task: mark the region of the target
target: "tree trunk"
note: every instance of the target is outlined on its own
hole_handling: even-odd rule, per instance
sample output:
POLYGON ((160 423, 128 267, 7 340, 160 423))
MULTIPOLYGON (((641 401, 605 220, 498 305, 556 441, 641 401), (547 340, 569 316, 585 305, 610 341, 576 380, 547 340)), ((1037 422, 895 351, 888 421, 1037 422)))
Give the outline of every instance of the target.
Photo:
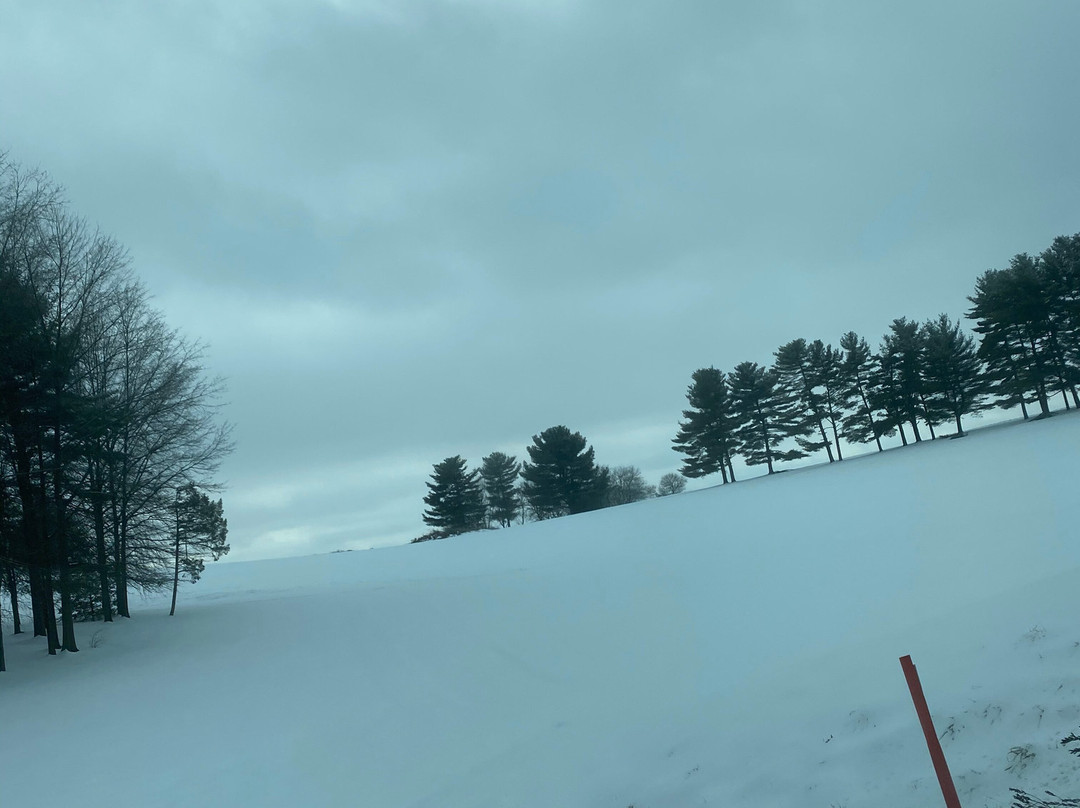
POLYGON ((830 442, 828 439, 827 434, 824 428, 822 420, 818 419, 817 421, 821 438, 827 451, 828 458, 830 463, 834 462, 835 459, 832 450, 830 442))
POLYGON ((908 446, 908 441, 904 429, 903 423, 898 421, 897 426, 902 442, 902 446, 908 446))
POLYGON ((959 437, 965 434, 962 428, 961 418, 961 414, 958 410, 955 414, 955 418, 957 431, 957 436, 959 437))
POLYGON ((874 419, 872 410, 869 404, 868 398, 864 390, 861 380, 857 378, 856 383, 857 389, 868 419, 871 431, 874 436, 878 451, 882 453, 883 449, 880 439, 880 433, 877 424, 874 419))
POLYGON ((60 567, 61 620, 63 635, 61 648, 65 651, 78 652, 74 629, 72 589, 67 529, 65 514, 66 509, 63 494, 61 423, 57 419, 53 426, 54 433, 53 448, 53 502, 55 510, 56 528, 56 560, 60 567))
MULTIPOLYGON (((1067 394, 1067 390, 1072 386, 1067 382, 1068 368, 1061 346, 1057 330, 1053 325, 1049 325, 1048 331, 1050 338, 1050 357, 1057 376, 1066 411, 1071 409, 1067 394)), ((1075 399, 1076 393, 1074 387, 1072 391, 1075 399)))
POLYGON ((726 467, 723 461, 721 463, 720 470, 722 474, 722 483, 726 485, 729 481, 726 467))
POLYGON ((730 479, 732 483, 736 482, 736 479, 730 455, 727 455, 726 458, 730 479))
POLYGON ((73 610, 73 600, 71 596, 71 584, 68 564, 64 568, 61 573, 61 618, 63 633, 62 650, 69 652, 79 652, 76 643, 73 610))
POLYGON ((33 483, 31 446, 28 428, 24 423, 20 422, 11 430, 16 482, 22 511, 21 518, 22 542, 28 569, 34 630, 34 636, 48 636, 46 610, 45 605, 47 596, 50 592, 45 585, 44 571, 47 561, 45 529, 42 523, 41 492, 33 483))
POLYGON ((1037 373, 1036 386, 1036 391, 1042 415, 1049 416, 1050 412, 1043 369, 1043 363, 1035 345, 1034 338, 1029 338, 1032 355, 1034 359, 1037 373))
POLYGON ((2 625, 2 621, 0 621, 0 672, 6 672, 6 662, 5 658, 2 625))
POLYGON ((39 570, 32 567, 29 572, 34 637, 46 636, 45 597, 42 576, 39 570))
POLYGON ((936 440, 936 433, 932 422, 929 415, 929 410, 924 393, 919 393, 919 402, 922 408, 923 419, 927 425, 932 440, 936 440))
POLYGON ((116 611, 119 616, 130 618, 128 598, 126 544, 127 533, 126 502, 121 502, 118 511, 114 493, 112 505, 113 515, 115 569, 116 611))
POLYGON ((108 565, 109 567, 105 536, 104 497, 100 473, 95 473, 91 470, 94 523, 96 542, 96 550, 100 595, 104 622, 112 622, 111 592, 109 584, 108 565))
POLYGON ((769 437, 768 426, 761 414, 759 407, 758 411, 761 427, 761 435, 764 446, 768 471, 770 475, 774 473, 773 462, 769 437))
POLYGON ((175 536, 174 573, 172 595, 172 602, 170 612, 170 616, 174 615, 176 606, 179 576, 180 556, 180 518, 179 497, 176 503, 176 517, 175 536))
POLYGON ((917 418, 913 415, 909 420, 913 433, 915 442, 921 442, 922 438, 917 424, 917 418))
POLYGON ((18 583, 13 565, 8 565, 6 572, 6 584, 9 590, 13 620, 13 634, 18 634, 22 633, 18 595, 17 591, 18 583))
POLYGON ((117 581, 116 586, 116 610, 118 615, 131 619, 128 592, 127 561, 127 548, 126 541, 122 540, 120 550, 120 559, 118 563, 117 581))
POLYGON ((42 574, 44 602, 43 602, 48 651, 49 655, 55 655, 57 651, 61 647, 57 627, 55 607, 55 591, 51 571, 47 569, 42 574))

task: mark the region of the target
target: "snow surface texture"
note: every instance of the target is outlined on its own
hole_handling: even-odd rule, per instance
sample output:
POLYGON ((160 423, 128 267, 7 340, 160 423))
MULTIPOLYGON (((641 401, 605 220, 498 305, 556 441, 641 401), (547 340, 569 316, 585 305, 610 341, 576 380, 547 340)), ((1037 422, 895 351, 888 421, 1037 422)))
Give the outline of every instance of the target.
POLYGON ((10 671, 0 676, 0 785, 5 805, 490 807, 501 808, 752 806, 922 808, 943 803, 897 658, 913 655, 965 808, 1008 807, 1010 786, 1080 797, 1080 763, 1057 744, 1080 725, 1080 620, 1077 616, 1080 417, 1064 415, 783 474, 523 527, 398 548, 209 567, 201 583, 182 590, 177 616, 169 619, 165 600, 145 602, 129 622, 79 625, 82 653, 49 658, 40 639, 6 636, 10 671))

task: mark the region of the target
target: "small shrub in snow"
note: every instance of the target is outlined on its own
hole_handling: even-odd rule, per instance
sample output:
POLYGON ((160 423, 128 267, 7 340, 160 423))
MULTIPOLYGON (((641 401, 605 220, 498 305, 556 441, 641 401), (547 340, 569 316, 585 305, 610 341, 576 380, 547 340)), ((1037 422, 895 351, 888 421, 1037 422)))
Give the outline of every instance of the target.
MULTIPOLYGON (((1033 796, 1020 789, 1009 788, 1013 795, 1012 808, 1080 808, 1080 799, 1072 798, 1061 798, 1049 791, 1044 792, 1051 800, 1033 796)), ((1071 754, 1080 756, 1080 736, 1072 733, 1061 740, 1061 745, 1066 747, 1071 754)), ((1029 759, 1035 757, 1028 747, 1014 747, 1010 754, 1018 750, 1026 750, 1029 754, 1029 759)))
POLYGON ((1080 808, 1080 800, 1057 797, 1053 792, 1043 792, 1052 799, 1047 800, 1031 795, 1019 789, 1011 788, 1010 790, 1013 794, 1012 808, 1080 808))
POLYGON ((1006 767, 1006 771, 1011 771, 1015 773, 1022 772, 1035 757, 1034 753, 1029 746, 1016 746, 1009 750, 1008 756, 1011 764, 1006 767))
POLYGON ((409 543, 419 543, 433 540, 437 540, 447 538, 449 535, 439 530, 433 530, 414 539, 409 543))
POLYGON ((1045 638, 1046 636, 1046 630, 1040 626, 1037 625, 1032 627, 1029 631, 1022 636, 1023 639, 1031 643, 1035 643, 1045 638))

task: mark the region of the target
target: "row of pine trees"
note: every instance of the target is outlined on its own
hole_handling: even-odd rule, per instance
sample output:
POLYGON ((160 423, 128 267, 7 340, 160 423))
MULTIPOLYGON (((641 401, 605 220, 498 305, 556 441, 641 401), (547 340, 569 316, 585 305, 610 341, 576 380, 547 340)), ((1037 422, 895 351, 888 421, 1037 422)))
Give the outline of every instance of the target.
POLYGON ((647 485, 636 467, 598 467, 584 437, 560 425, 534 436, 524 464, 498 451, 484 458, 479 469, 470 470, 459 455, 434 465, 423 519, 433 530, 419 540, 512 524, 515 519, 544 519, 684 490, 685 479, 719 474, 723 483, 736 481, 734 459, 775 472, 778 464, 822 453, 831 462, 843 460, 844 445, 872 443, 883 452, 883 439, 898 436, 902 444, 936 438, 946 424, 954 436, 964 436, 964 418, 988 409, 1020 407, 1024 418, 1048 416, 1057 395, 1065 409, 1080 406, 1080 234, 1058 237, 1040 255, 1017 254, 1006 269, 991 269, 977 279, 966 317, 973 322, 974 336, 945 314, 921 323, 900 317, 892 322, 875 350, 855 331, 842 335, 837 348, 820 340, 794 339, 776 349, 771 365, 742 361, 730 373, 711 367, 694 371, 673 448, 684 456, 680 475, 666 474, 657 489, 647 485))
POLYGON ((521 463, 513 456, 497 451, 483 458, 480 468, 470 470, 462 456, 449 457, 434 465, 425 500, 424 522, 433 529, 415 541, 447 537, 495 526, 508 527, 517 520, 543 520, 641 500, 653 496, 677 493, 685 488, 685 479, 676 474, 665 474, 657 487, 650 486, 635 466, 606 467, 596 464, 594 449, 581 434, 559 424, 535 435, 527 449, 529 460, 521 463))
POLYGON ((880 452, 883 438, 898 434, 903 445, 922 440, 924 428, 932 440, 943 425, 950 424, 956 437, 964 435, 963 417, 994 407, 1020 407, 1025 420, 1036 405, 1039 418, 1051 414, 1051 401, 1058 395, 1065 410, 1080 406, 1080 234, 1059 237, 1040 255, 1017 254, 1007 268, 989 270, 977 279, 966 317, 973 321, 978 340, 945 314, 920 324, 902 317, 892 322, 875 352, 856 332, 845 333, 836 348, 819 340, 794 339, 777 349, 770 367, 743 361, 729 373, 710 367, 694 371, 674 448, 685 456, 681 472, 689 478, 719 473, 724 483, 735 481, 733 458, 738 456, 748 465, 763 465, 773 474, 779 461, 793 461, 823 450, 830 462, 843 460, 842 443, 874 443, 880 452))
MULTIPOLYGON (((146 291, 133 276, 124 249, 68 210, 59 190, 43 172, 23 170, 0 155, 0 580, 16 634, 23 631, 22 609, 27 602, 34 636, 43 636, 48 653, 78 650, 75 631, 78 620, 130 616, 129 591, 174 588, 182 574, 197 579, 205 557, 217 557, 228 550, 222 503, 209 497, 220 461, 231 448, 230 428, 219 420, 221 381, 206 377, 200 346, 183 338, 148 304, 146 291)), ((0 626, 0 671, 4 661, 0 626)))

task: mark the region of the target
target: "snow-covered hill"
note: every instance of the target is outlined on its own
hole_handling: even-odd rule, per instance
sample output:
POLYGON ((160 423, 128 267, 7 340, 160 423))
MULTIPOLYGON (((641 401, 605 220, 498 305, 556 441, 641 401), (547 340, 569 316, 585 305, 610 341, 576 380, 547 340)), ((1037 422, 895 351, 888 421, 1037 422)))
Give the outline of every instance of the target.
POLYGON ((0 791, 5 806, 369 806, 373 808, 505 808, 735 806, 921 808, 942 802, 897 657, 910 653, 917 664, 964 806, 1008 806, 1010 785, 1080 797, 1080 763, 1058 746, 1058 738, 1080 727, 1080 472, 1080 417, 1063 415, 774 476, 524 527, 392 549, 212 566, 198 585, 183 590, 176 618, 161 600, 142 604, 129 622, 80 626, 82 653, 51 659, 30 636, 6 637, 10 671, 0 677, 0 791))

